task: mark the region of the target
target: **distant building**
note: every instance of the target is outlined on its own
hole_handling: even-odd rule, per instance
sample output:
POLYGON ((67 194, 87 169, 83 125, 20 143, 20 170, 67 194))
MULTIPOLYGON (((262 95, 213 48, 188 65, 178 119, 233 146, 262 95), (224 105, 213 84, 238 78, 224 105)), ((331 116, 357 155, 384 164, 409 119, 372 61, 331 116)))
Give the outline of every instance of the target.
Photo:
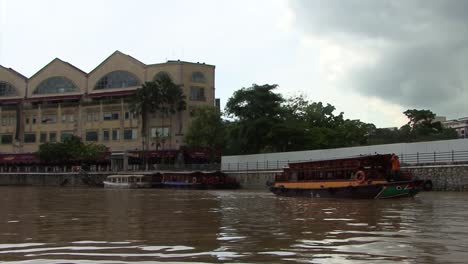
POLYGON ((434 121, 433 119, 433 123, 436 122, 440 122, 442 123, 446 121, 446 117, 444 116, 435 116, 434 121))
POLYGON ((177 149, 184 145, 184 136, 191 121, 191 114, 195 108, 204 105, 215 106, 215 66, 202 63, 175 61, 147 65, 128 55, 116 51, 89 73, 84 72, 71 64, 56 58, 32 76, 28 78, 10 68, 6 68, 0 65, 0 153, 30 153, 38 150, 41 143, 62 141, 72 135, 80 136, 84 141, 104 144, 113 152, 141 150, 144 144, 146 150, 167 149, 177 149), (128 99, 144 82, 151 81, 161 75, 168 75, 176 84, 181 85, 186 97, 187 110, 177 114, 163 117, 160 113, 152 114, 149 124, 149 133, 152 139, 144 143, 140 137, 141 125, 141 117, 129 112, 128 99))
POLYGON ((446 127, 451 128, 452 128, 456 130, 459 137, 462 138, 468 138, 467 134, 468 128, 468 117, 464 117, 462 118, 450 120, 447 120, 441 123, 446 127))

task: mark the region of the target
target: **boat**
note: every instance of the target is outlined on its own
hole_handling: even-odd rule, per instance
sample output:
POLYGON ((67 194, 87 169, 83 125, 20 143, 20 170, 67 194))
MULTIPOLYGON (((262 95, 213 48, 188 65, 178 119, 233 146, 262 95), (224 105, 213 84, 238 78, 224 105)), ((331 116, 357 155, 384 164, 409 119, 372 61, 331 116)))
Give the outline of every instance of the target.
POLYGON ((382 155, 372 155, 338 159, 313 161, 290 163, 279 174, 275 175, 275 181, 270 184, 270 191, 277 195, 286 196, 301 196, 317 198, 321 197, 326 198, 378 199, 409 197, 413 197, 422 189, 424 181, 416 179, 409 171, 400 170, 400 176, 396 179, 392 177, 392 154, 384 154, 382 155))
POLYGON ((158 174, 154 175, 134 174, 118 174, 114 175, 109 175, 103 183, 105 188, 115 188, 126 189, 145 188, 149 188, 154 187, 160 184, 161 176, 158 174))
POLYGON ((173 172, 163 172, 162 175, 161 186, 168 188, 180 188, 203 189, 236 189, 240 187, 239 183, 234 179, 223 173, 219 171, 175 171, 173 172))

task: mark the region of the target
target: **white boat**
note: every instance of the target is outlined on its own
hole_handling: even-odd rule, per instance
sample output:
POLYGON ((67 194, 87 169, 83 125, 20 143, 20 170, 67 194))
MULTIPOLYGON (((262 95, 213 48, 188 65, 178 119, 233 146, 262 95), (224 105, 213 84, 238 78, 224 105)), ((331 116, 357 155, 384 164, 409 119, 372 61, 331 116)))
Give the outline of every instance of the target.
POLYGON ((152 187, 152 183, 151 179, 152 179, 150 175, 136 175, 132 174, 126 175, 120 175, 116 174, 118 175, 113 175, 107 176, 107 179, 103 182, 105 188, 118 188, 125 189, 144 188, 148 188, 152 187))

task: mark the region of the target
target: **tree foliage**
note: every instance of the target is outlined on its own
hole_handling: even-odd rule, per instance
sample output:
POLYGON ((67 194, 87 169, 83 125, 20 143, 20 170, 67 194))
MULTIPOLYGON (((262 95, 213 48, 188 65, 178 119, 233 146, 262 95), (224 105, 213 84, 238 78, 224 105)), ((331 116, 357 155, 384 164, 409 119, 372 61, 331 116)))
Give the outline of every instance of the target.
POLYGON ((185 138, 186 143, 191 147, 201 147, 219 150, 224 146, 224 125, 221 117, 221 113, 213 106, 203 106, 195 110, 192 122, 189 128, 185 138))
POLYGON ((55 164, 62 163, 91 163, 96 160, 103 157, 106 152, 108 151, 107 147, 101 144, 87 143, 83 143, 80 138, 76 136, 73 136, 61 142, 53 143, 48 142, 40 145, 38 150, 35 154, 42 162, 55 164))
POLYGON ((159 112, 165 117, 177 113, 186 109, 186 98, 180 85, 176 85, 168 75, 162 75, 154 81, 144 83, 141 88, 137 89, 135 95, 131 98, 129 108, 134 113, 142 116, 141 136, 144 140, 144 142, 149 142, 148 128, 149 114, 159 112))

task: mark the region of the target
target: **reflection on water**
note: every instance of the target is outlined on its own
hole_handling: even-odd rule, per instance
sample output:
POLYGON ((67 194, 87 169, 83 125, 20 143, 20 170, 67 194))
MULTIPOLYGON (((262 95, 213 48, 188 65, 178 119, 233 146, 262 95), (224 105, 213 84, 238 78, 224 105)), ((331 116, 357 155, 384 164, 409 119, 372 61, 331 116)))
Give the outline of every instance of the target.
POLYGON ((390 200, 337 200, 278 197, 263 191, 205 191, 149 189, 145 190, 130 190, 0 187, 0 263, 235 263, 276 263, 280 262, 319 263, 393 263, 397 261, 405 263, 466 263, 468 243, 468 214, 467 193, 423 193, 412 199, 390 200))

